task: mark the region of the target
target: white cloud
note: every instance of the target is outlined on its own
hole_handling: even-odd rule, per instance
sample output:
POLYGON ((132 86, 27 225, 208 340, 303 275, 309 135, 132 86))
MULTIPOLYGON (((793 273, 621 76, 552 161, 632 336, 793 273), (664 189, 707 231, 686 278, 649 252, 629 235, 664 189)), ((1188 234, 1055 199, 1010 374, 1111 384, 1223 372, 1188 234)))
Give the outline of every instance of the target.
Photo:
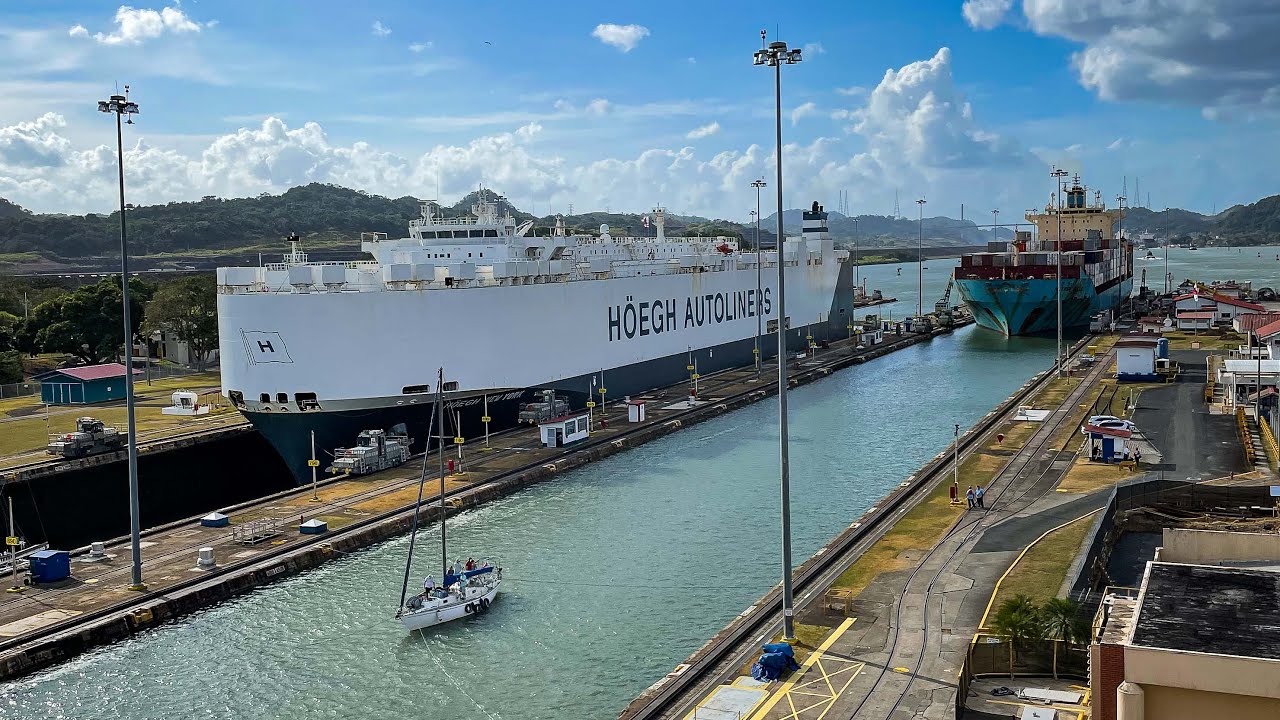
POLYGON ((979 29, 992 29, 1001 23, 1012 8, 1013 0, 966 0, 962 7, 962 13, 967 23, 972 27, 979 29))
POLYGON ((835 92, 840 95, 853 97, 865 95, 867 92, 867 88, 854 85, 856 86, 840 87, 835 88, 835 92))
POLYGON ((636 47, 641 40, 650 34, 648 28, 635 24, 621 25, 609 23, 604 23, 596 26, 591 34, 605 44, 615 47, 625 52, 629 52, 636 47))
POLYGON ((381 37, 385 37, 391 34, 392 30, 384 25, 380 20, 375 20, 371 27, 371 32, 374 36, 381 37))
POLYGON ((686 138, 692 140, 703 139, 714 135, 720 132, 720 126, 718 122, 714 122, 695 128, 686 134, 686 138))
POLYGON ((819 42, 815 42, 811 43, 806 43, 803 47, 803 55, 810 56, 814 56, 824 54, 826 53, 824 46, 819 42))
POLYGON ((54 113, 46 113, 34 121, 21 123, 8 127, 0 128, 0 163, 17 168, 39 168, 56 166, 62 164, 70 148, 70 142, 55 132, 66 125, 64 118, 54 113))
MULTIPOLYGON (((166 137, 153 142, 138 139, 146 126, 131 127, 125 139, 130 200, 145 204, 190 200, 209 194, 232 197, 281 192, 294 185, 311 182, 333 183, 394 197, 434 192, 438 173, 444 196, 460 196, 482 181, 514 198, 535 197, 559 207, 642 209, 653 201, 667 201, 674 211, 717 217, 742 217, 744 194, 751 180, 773 172, 772 147, 731 147, 708 151, 724 134, 716 122, 698 127, 712 112, 705 103, 676 102, 618 105, 598 97, 599 102, 561 100, 543 112, 500 110, 473 117, 349 117, 344 120, 463 133, 485 126, 500 128, 464 141, 396 153, 364 141, 337 143, 315 122, 288 124, 279 116, 240 119, 250 124, 233 132, 207 138, 166 137), (593 121, 595 113, 604 112, 621 122, 645 122, 652 118, 691 117, 685 140, 696 147, 653 147, 624 154, 596 153, 590 148, 542 141, 543 125, 593 121)), ((892 208, 893 187, 930 196, 931 206, 964 201, 974 187, 1030 187, 1025 171, 1039 181, 1044 168, 1014 144, 979 127, 951 78, 949 51, 943 50, 933 58, 888 71, 870 96, 847 108, 830 108, 858 138, 826 137, 784 147, 788 207, 801 207, 816 199, 831 204, 836 189, 853 188, 860 207, 892 208)), ((61 116, 52 114, 0 127, 0 195, 40 212, 108 211, 115 203, 114 146, 86 146, 74 140, 87 135, 69 128, 61 116)), ((989 201, 1016 205, 1028 198, 1009 199, 994 188, 989 201)))
POLYGON ((855 111, 846 109, 839 109, 832 112, 830 116, 832 120, 843 121, 852 119, 855 115, 855 111))
POLYGON ((971 107, 955 86, 951 70, 951 51, 944 46, 929 60, 913 62, 897 70, 888 69, 879 85, 868 96, 866 106, 855 111, 854 131, 866 138, 874 153, 883 159, 900 158, 920 168, 957 168, 1023 164, 1029 160, 1027 154, 1014 144, 995 134, 979 128, 974 121, 971 107))
POLYGON ((790 119, 792 126, 795 126, 802 118, 818 114, 818 108, 815 102, 807 102, 795 108, 790 113, 790 119))
POLYGON ((1280 111, 1280 68, 1274 61, 1275 38, 1280 34, 1280 5, 1273 0, 1234 0, 1230 2, 1195 2, 1191 0, 1079 0, 1068 3, 1058 0, 1023 0, 1022 9, 1030 29, 1041 35, 1065 38, 1083 46, 1071 59, 1081 85, 1106 100, 1169 102, 1200 107, 1205 117, 1216 118, 1280 111))
POLYGON ((408 45, 408 51, 415 53, 420 53, 433 47, 433 41, 428 41, 426 42, 416 42, 408 45))
POLYGON ((687 63, 691 65, 695 65, 697 62, 696 58, 692 57, 688 57, 687 59, 687 63))
POLYGON ((1107 146, 1107 150, 1111 150, 1113 151, 1122 149, 1132 144, 1132 143, 1123 137, 1119 137, 1107 146))
MULTIPOLYGON (((178 7, 165 7, 158 11, 150 9, 138 9, 128 6, 120 6, 114 16, 115 31, 108 33, 97 32, 92 37, 96 42, 106 45, 137 45, 147 40, 157 38, 166 33, 195 33, 201 30, 200 23, 193 21, 178 7)), ((89 32, 82 24, 76 24, 69 29, 69 36, 74 37, 89 37, 89 32)))

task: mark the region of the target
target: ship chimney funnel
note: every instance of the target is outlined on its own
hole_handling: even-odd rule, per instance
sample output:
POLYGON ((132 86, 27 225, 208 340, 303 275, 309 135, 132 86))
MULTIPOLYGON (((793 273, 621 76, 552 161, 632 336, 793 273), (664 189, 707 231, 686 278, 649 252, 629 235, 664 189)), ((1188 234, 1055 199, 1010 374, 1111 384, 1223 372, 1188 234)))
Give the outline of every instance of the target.
POLYGON ((656 239, 660 241, 665 239, 665 209, 661 207, 656 207, 653 209, 655 228, 656 226, 656 239))

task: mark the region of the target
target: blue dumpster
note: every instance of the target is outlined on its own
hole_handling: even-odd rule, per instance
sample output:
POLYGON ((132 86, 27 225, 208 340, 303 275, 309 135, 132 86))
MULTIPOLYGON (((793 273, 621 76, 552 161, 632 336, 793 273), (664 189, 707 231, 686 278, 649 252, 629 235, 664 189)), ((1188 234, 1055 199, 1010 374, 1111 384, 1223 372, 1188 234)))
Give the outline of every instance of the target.
POLYGON ((67 579, 70 575, 69 553, 65 551, 44 550, 33 553, 30 557, 30 576, 33 583, 49 583, 67 579))

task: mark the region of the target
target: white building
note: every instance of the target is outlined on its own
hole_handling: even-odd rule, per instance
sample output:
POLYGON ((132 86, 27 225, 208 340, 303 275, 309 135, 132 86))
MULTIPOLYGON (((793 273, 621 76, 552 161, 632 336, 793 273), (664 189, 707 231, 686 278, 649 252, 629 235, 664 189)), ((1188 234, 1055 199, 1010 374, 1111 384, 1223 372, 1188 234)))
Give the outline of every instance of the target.
POLYGON ((1155 337, 1128 336, 1119 339, 1115 344, 1117 359, 1117 379, 1123 381, 1137 381, 1155 379, 1157 376, 1155 370, 1158 341, 1155 337))
POLYGON ((1211 311, 1215 313, 1215 320, 1230 321, 1243 314, 1264 312, 1263 306, 1220 294, 1206 295, 1195 293, 1190 293, 1174 297, 1175 307, 1180 314, 1184 311, 1211 311))
POLYGON ((1196 310, 1178 311, 1176 324, 1179 331, 1186 330, 1195 331, 1208 330, 1212 329, 1217 314, 1212 310, 1194 311, 1196 310))

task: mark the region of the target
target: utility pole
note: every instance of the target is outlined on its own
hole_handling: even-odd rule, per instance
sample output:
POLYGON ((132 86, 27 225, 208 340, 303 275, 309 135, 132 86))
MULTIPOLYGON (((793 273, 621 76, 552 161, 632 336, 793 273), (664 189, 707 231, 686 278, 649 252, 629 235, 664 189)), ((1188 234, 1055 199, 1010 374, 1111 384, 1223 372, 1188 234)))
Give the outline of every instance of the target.
POLYGON ((1056 270, 1055 274, 1057 323, 1057 339, 1056 374, 1060 379, 1063 375, 1063 327, 1062 304, 1061 267, 1062 243, 1062 178, 1069 174, 1065 170, 1054 168, 1050 175, 1055 177, 1056 193, 1057 236, 1055 242, 1056 270))
POLYGON ((922 198, 916 201, 919 207, 919 228, 918 251, 918 286, 917 309, 916 315, 917 319, 922 316, 922 299, 923 295, 922 288, 923 236, 923 208, 927 201, 922 198))
MULTIPOLYGON (((753 65, 773 66, 775 70, 775 107, 777 222, 778 316, 778 381, 782 556, 782 595, 783 639, 790 641, 795 639, 792 578, 789 479, 789 444, 787 418, 787 318, 785 306, 785 247, 783 191, 782 179, 783 167, 782 119, 780 86, 782 64, 792 65, 801 61, 801 49, 788 49, 786 42, 774 41, 754 54, 753 65)), ((767 33, 762 30, 761 37, 763 46, 767 33)))
POLYGON ((313 495, 310 501, 319 503, 317 477, 317 468, 319 463, 316 457, 315 444, 315 434, 313 429, 310 433, 310 439, 311 457, 308 463, 311 472, 313 495))
POLYGON ((128 100, 129 85, 125 85, 125 95, 113 95, 106 101, 98 102, 98 111, 114 114, 117 122, 118 179, 119 183, 121 267, 123 324, 126 363, 125 376, 127 420, 128 474, 132 563, 132 570, 130 590, 140 591, 146 589, 142 576, 142 561, 140 555, 140 518, 137 461, 134 382, 133 377, 133 336, 131 323, 127 236, 126 227, 122 133, 122 119, 128 117, 127 124, 133 124, 131 116, 140 112, 137 103, 128 100))
MULTIPOLYGON (((761 343, 763 331, 763 315, 762 258, 760 240, 761 202, 761 189, 768 185, 762 178, 754 181, 750 184, 757 190, 757 208, 754 215, 756 231, 755 235, 756 247, 757 291, 756 296, 755 311, 757 319, 757 329, 754 350, 756 374, 756 380, 760 380, 762 369, 762 350, 761 343)), ((781 245, 776 243, 776 249, 779 259, 781 258, 781 245)))

